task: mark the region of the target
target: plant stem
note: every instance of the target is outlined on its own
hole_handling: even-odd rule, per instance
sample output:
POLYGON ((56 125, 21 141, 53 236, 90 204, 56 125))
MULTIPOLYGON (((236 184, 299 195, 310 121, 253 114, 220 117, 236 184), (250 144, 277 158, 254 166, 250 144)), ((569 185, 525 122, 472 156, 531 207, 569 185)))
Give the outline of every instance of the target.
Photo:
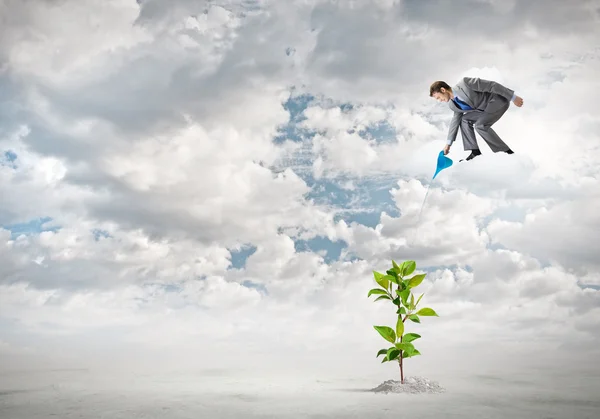
MULTIPOLYGON (((401 379, 401 384, 404 384, 403 363, 403 351, 400 351, 400 355, 398 359, 400 371, 401 379)), ((400 310, 402 306, 402 302, 401 298, 398 304, 398 309, 400 310)), ((408 316, 408 312, 403 319, 402 321, 404 324, 408 316)), ((400 343, 402 343, 403 336, 401 336, 400 339, 400 343)), ((400 289, 400 285, 398 284, 397 290, 399 291, 400 289)), ((402 278, 399 279, 402 280, 402 278)))
POLYGON ((403 359, 402 354, 399 359, 400 359, 399 363, 400 367, 401 380, 401 384, 404 384, 403 366, 403 359))
MULTIPOLYGON (((403 365, 403 351, 401 351, 399 359, 400 368, 401 378, 401 384, 404 384, 403 365)), ((408 312, 403 319, 402 322, 405 323, 405 322, 408 317, 408 312)), ((403 336, 401 336, 400 341, 401 342, 402 342, 403 336)))

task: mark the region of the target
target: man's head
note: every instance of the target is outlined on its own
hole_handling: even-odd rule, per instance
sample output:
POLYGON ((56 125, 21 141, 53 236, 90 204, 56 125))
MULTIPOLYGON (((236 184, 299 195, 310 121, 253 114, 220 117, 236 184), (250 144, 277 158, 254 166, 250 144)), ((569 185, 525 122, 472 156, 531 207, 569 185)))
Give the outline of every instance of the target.
POLYGON ((452 90, 450 86, 446 82, 442 81, 436 81, 431 84, 430 89, 430 97, 434 97, 437 100, 443 102, 447 102, 453 98, 452 90))

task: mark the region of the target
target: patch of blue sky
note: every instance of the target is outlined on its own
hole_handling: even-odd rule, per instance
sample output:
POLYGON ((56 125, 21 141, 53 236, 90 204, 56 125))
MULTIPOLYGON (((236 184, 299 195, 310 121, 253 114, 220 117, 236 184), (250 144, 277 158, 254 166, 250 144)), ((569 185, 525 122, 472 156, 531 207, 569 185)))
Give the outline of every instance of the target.
POLYGON ((229 269, 243 269, 245 266, 247 260, 251 255, 255 253, 257 249, 256 246, 249 244, 243 246, 239 249, 229 249, 231 254, 231 264, 229 269))
POLYGON ((95 241, 99 241, 102 238, 112 238, 112 236, 107 231, 99 229, 94 229, 93 228, 92 233, 94 236, 95 241))
MULTIPOLYGON (((227 270, 241 270, 245 268, 248 258, 252 256, 256 252, 257 248, 256 246, 249 243, 244 243, 240 248, 236 249, 229 249, 231 256, 231 263, 227 270)), ((239 284, 247 288, 254 289, 260 293, 264 295, 268 295, 268 289, 262 284, 256 283, 250 280, 244 280, 239 284)))
POLYGON ((314 96, 306 94, 296 96, 292 96, 284 103, 283 107, 290 115, 289 122, 278 129, 278 134, 274 139, 274 143, 281 143, 288 140, 296 142, 303 142, 306 138, 310 138, 316 134, 312 131, 299 127, 298 124, 307 119, 303 113, 315 99, 314 96))
POLYGON ((335 242, 323 236, 319 236, 306 240, 295 240, 294 243, 296 252, 313 252, 321 255, 326 263, 331 263, 339 259, 343 249, 347 247, 346 243, 342 241, 337 241, 335 242))
MULTIPOLYGON (((336 180, 320 179, 316 180, 309 176, 307 182, 312 190, 307 194, 307 198, 312 200, 315 204, 325 206, 334 212, 334 221, 344 220, 347 224, 356 223, 372 228, 376 227, 380 220, 380 216, 383 211, 392 216, 399 216, 400 214, 393 200, 389 191, 395 184, 395 179, 375 179, 355 180, 353 189, 347 189, 342 186, 346 180, 336 180)), ((352 255, 346 255, 342 252, 347 248, 347 243, 340 241, 334 242, 324 237, 318 236, 308 240, 295 240, 296 251, 311 251, 321 254, 327 264, 340 260, 341 255, 343 260, 358 260, 352 255)))
POLYGON ((316 180, 308 174, 306 181, 312 190, 305 196, 316 204, 330 207, 336 213, 334 217, 335 221, 343 220, 348 224, 355 222, 373 228, 379 223, 382 211, 396 218, 400 213, 393 200, 390 191, 396 184, 396 178, 358 179, 320 179, 316 180), (347 188, 343 185, 350 181, 352 182, 352 188, 347 188))
POLYGON ((386 143, 391 143, 396 141, 396 129, 385 120, 381 120, 367 126, 365 129, 358 131, 358 135, 363 138, 370 140, 374 140, 377 144, 386 143))
POLYGON ((249 280, 245 280, 240 284, 244 287, 257 290, 258 292, 264 295, 269 295, 268 290, 263 284, 260 284, 253 282, 249 280))
POLYGON ((10 162, 14 162, 17 158, 17 154, 10 150, 9 150, 4 153, 4 155, 5 159, 10 162))
POLYGON ((10 150, 6 150, 1 156, 0 154, 0 166, 5 166, 13 168, 13 169, 17 167, 16 160, 17 162, 18 157, 16 153, 10 150))
POLYGON ((339 106, 342 112, 347 112, 351 111, 355 109, 355 107, 353 104, 349 103, 343 103, 339 105, 339 106))
MULTIPOLYGON (((303 112, 311 105, 317 103, 325 108, 338 106, 342 112, 347 112, 352 110, 356 107, 350 103, 335 103, 329 100, 321 98, 317 99, 315 96, 308 94, 291 95, 283 106, 285 110, 289 112, 290 116, 289 121, 278 129, 278 133, 274 139, 274 143, 281 143, 288 140, 296 142, 300 142, 312 139, 317 131, 304 128, 298 125, 303 121, 307 119, 303 112)), ((388 138, 391 127, 386 121, 381 121, 358 133, 365 138, 388 138)))
POLYGON ((56 231, 60 230, 61 226, 52 225, 48 225, 54 220, 50 217, 41 217, 22 223, 18 223, 6 225, 2 225, 1 227, 11 232, 11 238, 14 239, 21 235, 31 236, 32 235, 37 235, 43 232, 48 231, 56 232, 56 231))

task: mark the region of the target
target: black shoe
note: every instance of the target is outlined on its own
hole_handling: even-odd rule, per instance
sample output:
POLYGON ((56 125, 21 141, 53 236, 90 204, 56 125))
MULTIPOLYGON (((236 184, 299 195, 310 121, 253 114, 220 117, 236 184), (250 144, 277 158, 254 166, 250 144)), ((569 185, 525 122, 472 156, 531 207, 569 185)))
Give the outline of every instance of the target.
POLYGON ((481 155, 481 154, 480 150, 476 149, 472 150, 471 149, 471 153, 466 159, 467 161, 472 159, 476 157, 477 156, 481 155))
POLYGON ((505 151, 505 153, 510 154, 514 154, 514 153, 509 147, 509 149, 505 151))
POLYGON ((458 162, 461 162, 465 160, 470 160, 474 158, 479 155, 481 155, 481 153, 479 149, 473 149, 475 150, 471 150, 471 154, 465 159, 462 159, 458 162))

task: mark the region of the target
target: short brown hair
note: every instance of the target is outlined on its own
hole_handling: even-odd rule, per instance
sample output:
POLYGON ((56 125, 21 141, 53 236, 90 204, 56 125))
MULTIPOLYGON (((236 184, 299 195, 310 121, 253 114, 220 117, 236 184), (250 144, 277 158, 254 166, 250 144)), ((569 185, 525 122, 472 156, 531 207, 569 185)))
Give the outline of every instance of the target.
POLYGON ((452 90, 451 88, 446 82, 442 81, 436 81, 431 84, 430 89, 430 98, 434 93, 441 92, 441 88, 443 88, 447 90, 452 90))

